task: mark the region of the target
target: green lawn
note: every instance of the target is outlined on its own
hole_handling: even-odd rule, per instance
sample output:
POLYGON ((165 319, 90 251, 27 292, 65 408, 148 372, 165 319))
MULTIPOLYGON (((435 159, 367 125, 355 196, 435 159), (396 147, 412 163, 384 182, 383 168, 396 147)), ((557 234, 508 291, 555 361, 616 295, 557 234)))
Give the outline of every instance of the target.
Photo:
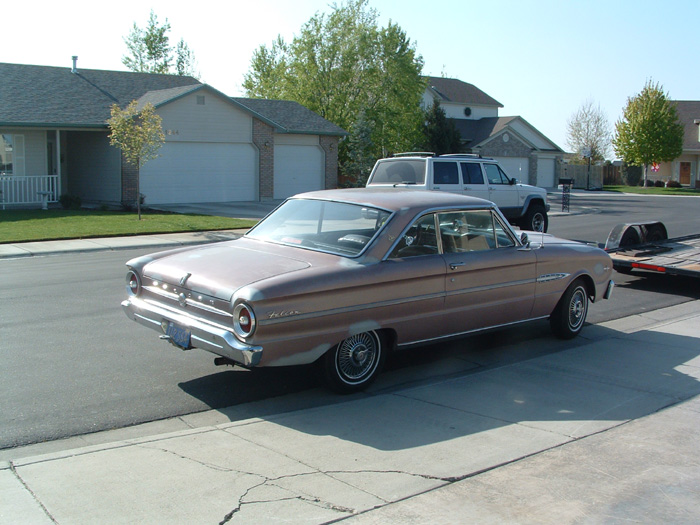
POLYGON ((604 186, 603 190, 608 191, 639 194, 654 195, 683 195, 700 196, 700 189, 686 188, 669 188, 632 186, 604 186))
POLYGON ((142 212, 142 218, 139 222, 136 212, 118 212, 112 211, 48 209, 50 210, 10 210, 0 211, 0 244, 29 241, 51 240, 167 233, 249 228, 258 221, 211 216, 142 212))

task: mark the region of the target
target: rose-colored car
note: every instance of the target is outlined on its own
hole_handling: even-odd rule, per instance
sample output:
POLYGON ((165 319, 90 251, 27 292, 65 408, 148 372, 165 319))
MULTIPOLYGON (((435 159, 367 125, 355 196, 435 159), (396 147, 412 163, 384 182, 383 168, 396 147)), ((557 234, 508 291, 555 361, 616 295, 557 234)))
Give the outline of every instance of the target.
POLYGON ((299 365, 318 361, 330 386, 341 393, 365 388, 381 370, 387 351, 528 320, 549 318, 554 334, 567 339, 576 335, 584 325, 589 301, 610 297, 613 288, 611 259, 602 249, 537 233, 517 235, 492 202, 448 193, 389 189, 350 189, 313 192, 291 197, 240 239, 203 246, 163 252, 130 260, 126 279, 128 299, 121 303, 128 317, 161 333, 161 337, 182 348, 200 348, 221 356, 216 364, 238 364, 245 367, 299 365))

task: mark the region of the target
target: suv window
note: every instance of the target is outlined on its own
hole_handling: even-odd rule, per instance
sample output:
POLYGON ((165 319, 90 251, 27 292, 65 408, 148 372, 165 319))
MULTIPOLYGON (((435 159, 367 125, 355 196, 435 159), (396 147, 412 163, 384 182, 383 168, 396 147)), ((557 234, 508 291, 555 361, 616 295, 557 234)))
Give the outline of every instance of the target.
POLYGON ((426 164, 425 160, 421 159, 392 160, 394 159, 378 163, 372 179, 372 183, 389 183, 393 184, 400 183, 406 183, 425 184, 425 172, 426 164))
POLYGON ((476 163, 461 163, 462 175, 463 183, 472 185, 477 184, 484 184, 484 179, 481 170, 480 164, 476 163))
POLYGON ((459 176, 456 162, 433 162, 433 174, 434 184, 459 184, 459 176))
POLYGON ((491 184, 510 184, 510 180, 500 168, 498 165, 485 163, 484 166, 486 173, 488 179, 491 184))

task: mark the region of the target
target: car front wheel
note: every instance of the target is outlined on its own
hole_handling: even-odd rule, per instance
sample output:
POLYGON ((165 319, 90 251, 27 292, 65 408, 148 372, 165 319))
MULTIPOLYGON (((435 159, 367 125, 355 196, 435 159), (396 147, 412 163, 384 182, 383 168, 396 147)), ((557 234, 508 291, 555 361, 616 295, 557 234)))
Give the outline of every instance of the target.
POLYGON ((349 337, 327 352, 324 357, 324 369, 327 382, 332 389, 339 393, 350 393, 364 389, 374 380, 382 368, 385 357, 384 349, 381 338, 374 330, 349 337))
POLYGON ((545 233, 547 232, 548 226, 548 216, 545 207, 539 204, 534 204, 529 207, 521 224, 522 229, 545 233))
POLYGON ((550 325, 553 332, 556 336, 562 339, 570 339, 576 336, 581 330, 583 326, 587 315, 588 305, 588 294, 585 284, 581 279, 578 279, 569 286, 552 313, 550 317, 550 325))

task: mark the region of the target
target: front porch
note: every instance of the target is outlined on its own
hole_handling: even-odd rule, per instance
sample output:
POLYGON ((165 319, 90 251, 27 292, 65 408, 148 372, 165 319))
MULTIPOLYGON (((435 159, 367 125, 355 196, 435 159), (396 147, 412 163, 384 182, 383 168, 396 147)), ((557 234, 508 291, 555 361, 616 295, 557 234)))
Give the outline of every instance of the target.
POLYGON ((0 175, 0 203, 4 211, 7 206, 31 206, 35 205, 40 206, 45 209, 49 203, 57 203, 61 194, 60 181, 59 175, 22 176, 5 175, 0 175))

